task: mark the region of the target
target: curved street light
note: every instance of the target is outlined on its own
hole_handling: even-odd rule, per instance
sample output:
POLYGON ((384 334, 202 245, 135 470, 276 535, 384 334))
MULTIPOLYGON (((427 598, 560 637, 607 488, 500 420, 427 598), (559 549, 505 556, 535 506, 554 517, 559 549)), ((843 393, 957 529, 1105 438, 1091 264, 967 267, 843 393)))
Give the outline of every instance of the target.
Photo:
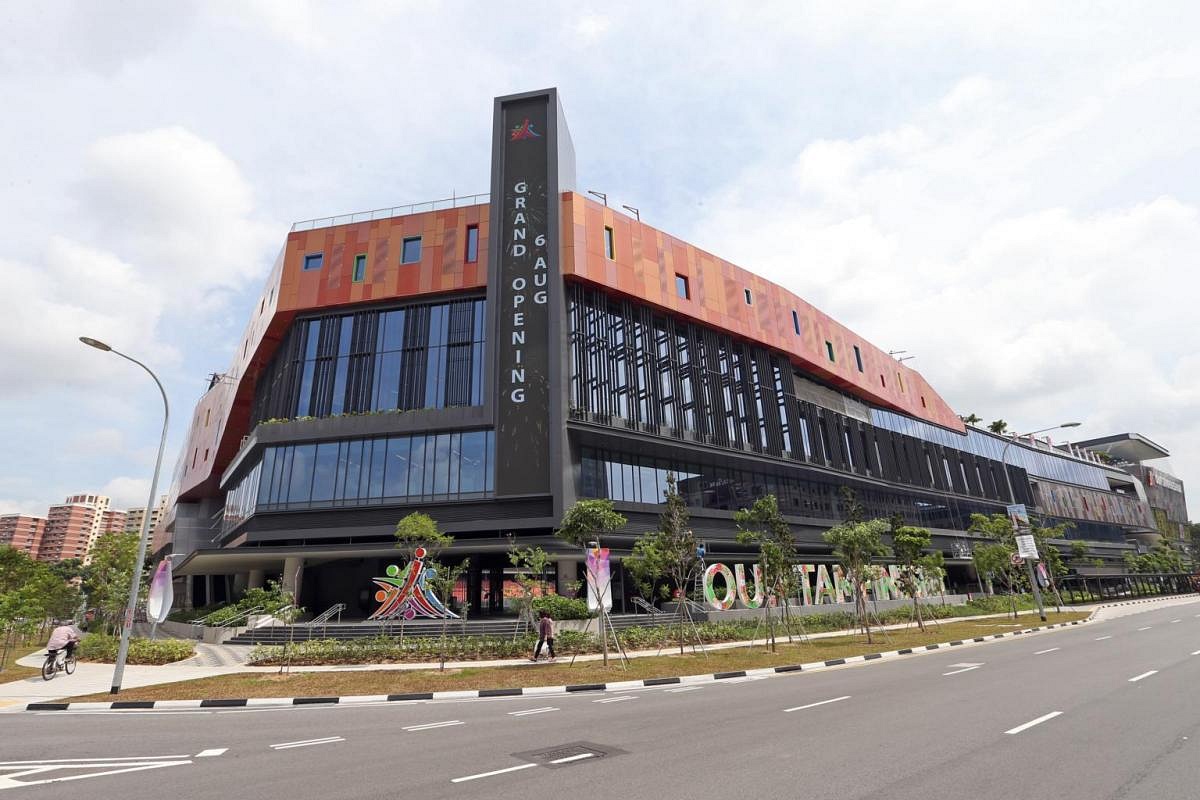
POLYGON ((148 530, 152 516, 151 511, 155 506, 157 487, 166 440, 169 417, 169 404, 164 388, 156 375, 143 363, 94 338, 80 336, 79 340, 84 344, 104 352, 110 352, 135 364, 147 372, 154 381, 161 395, 164 407, 164 415, 162 431, 148 501, 142 523, 128 601, 123 622, 118 652, 110 691, 113 695, 119 693, 128 654, 129 642, 140 586, 142 567, 146 555, 148 530))

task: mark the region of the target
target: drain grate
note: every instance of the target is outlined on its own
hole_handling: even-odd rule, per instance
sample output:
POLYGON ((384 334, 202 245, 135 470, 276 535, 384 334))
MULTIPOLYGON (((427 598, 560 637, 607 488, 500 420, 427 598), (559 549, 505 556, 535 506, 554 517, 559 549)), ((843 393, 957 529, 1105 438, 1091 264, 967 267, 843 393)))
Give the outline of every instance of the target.
POLYGON ((514 757, 538 764, 552 769, 570 766, 602 758, 623 754, 627 752, 616 748, 583 741, 576 741, 513 754, 514 757))

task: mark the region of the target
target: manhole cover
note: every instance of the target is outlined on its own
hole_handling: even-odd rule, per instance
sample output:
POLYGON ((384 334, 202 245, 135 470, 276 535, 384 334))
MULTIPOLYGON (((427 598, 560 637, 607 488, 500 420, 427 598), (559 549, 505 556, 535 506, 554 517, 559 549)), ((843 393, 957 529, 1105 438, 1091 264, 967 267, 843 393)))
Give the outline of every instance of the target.
POLYGON ((514 757, 523 759, 550 768, 564 767, 625 753, 625 751, 609 746, 604 746, 589 742, 571 742, 524 752, 514 753, 514 757))

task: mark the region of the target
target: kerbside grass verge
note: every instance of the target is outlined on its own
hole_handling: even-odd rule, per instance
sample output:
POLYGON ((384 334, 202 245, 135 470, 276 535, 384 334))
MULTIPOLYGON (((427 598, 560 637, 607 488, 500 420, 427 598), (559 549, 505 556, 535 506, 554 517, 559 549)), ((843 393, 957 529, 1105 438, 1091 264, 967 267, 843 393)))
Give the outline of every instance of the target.
MULTIPOLYGON (((120 700, 156 700, 369 695, 599 683, 741 670, 820 661, 966 639, 1039 626, 1038 616, 1030 614, 1014 620, 998 618, 942 624, 922 633, 916 628, 877 633, 871 645, 861 634, 818 639, 796 644, 781 643, 776 653, 766 652, 763 646, 710 651, 707 658, 702 654, 669 655, 631 659, 627 670, 615 662, 605 667, 598 661, 569 663, 561 652, 559 662, 518 667, 476 667, 446 670, 370 670, 330 672, 240 673, 121 691, 120 700)), ((1085 619, 1087 613, 1048 613, 1048 624, 1085 619)), ((71 702, 113 700, 108 692, 70 698, 71 702)))

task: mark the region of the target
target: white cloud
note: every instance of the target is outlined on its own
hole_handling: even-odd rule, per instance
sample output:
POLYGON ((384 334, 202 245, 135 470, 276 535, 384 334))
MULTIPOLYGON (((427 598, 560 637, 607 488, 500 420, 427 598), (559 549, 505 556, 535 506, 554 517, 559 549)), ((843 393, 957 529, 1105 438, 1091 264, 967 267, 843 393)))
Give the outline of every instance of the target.
POLYGON ((114 478, 107 483, 99 490, 99 494, 110 497, 110 507, 114 509, 123 510, 134 507, 145 507, 149 496, 150 479, 127 477, 123 476, 114 478))

